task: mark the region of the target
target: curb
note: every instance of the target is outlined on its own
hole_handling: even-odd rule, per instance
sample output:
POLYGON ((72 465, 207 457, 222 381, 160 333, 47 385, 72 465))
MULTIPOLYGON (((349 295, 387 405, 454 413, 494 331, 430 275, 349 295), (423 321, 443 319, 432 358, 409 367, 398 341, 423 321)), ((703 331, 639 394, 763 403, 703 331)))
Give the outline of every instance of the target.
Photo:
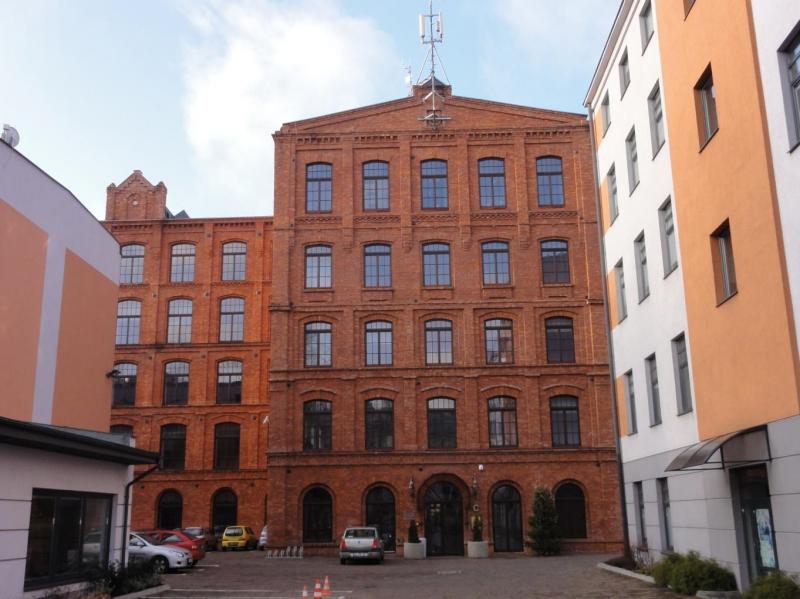
POLYGON ((654 585, 655 583, 653 577, 610 565, 605 563, 597 563, 596 566, 600 569, 616 574, 636 579, 649 584, 654 585))
POLYGON ((135 599, 152 595, 170 590, 172 588, 167 584, 163 584, 161 585, 140 591, 123 595, 119 595, 113 599, 135 599))

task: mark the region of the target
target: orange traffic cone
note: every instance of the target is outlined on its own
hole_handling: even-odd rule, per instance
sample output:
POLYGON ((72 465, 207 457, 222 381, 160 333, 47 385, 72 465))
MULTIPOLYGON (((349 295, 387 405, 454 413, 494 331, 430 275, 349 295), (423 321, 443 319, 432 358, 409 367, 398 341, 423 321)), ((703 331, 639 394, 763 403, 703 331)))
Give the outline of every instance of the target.
POLYGON ((308 594, 308 589, 307 585, 304 585, 302 593, 302 598, 304 599, 308 599, 309 595, 308 594))
POLYGON ((324 597, 328 597, 331 593, 329 581, 328 577, 326 574, 324 581, 322 591, 322 596, 324 597))
POLYGON ((315 583, 315 585, 313 599, 322 599, 322 593, 320 583, 321 582, 317 579, 315 583))

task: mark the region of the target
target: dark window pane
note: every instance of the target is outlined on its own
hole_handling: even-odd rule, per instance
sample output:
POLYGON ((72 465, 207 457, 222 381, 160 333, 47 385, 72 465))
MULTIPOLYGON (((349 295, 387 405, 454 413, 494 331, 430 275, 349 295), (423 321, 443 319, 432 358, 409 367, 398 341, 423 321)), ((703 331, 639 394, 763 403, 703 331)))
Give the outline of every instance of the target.
POLYGON ((569 396, 559 396, 550 399, 550 406, 552 437, 552 446, 580 446, 580 431, 578 407, 578 402, 577 398, 569 396))
POLYGON ((575 356, 573 330, 573 323, 571 318, 561 317, 547 318, 545 322, 546 334, 547 357, 548 363, 571 362, 575 362, 575 356))
POLYGON ((191 337, 193 302, 188 299, 176 299, 170 301, 168 305, 168 320, 167 343, 191 343, 191 337))
POLYGON ((141 302, 137 300, 123 300, 118 303, 116 330, 116 344, 139 344, 141 308, 141 302))
POLYGON ((393 448, 394 434, 393 401, 385 399, 374 399, 366 402, 365 407, 365 444, 367 449, 389 449, 393 448))
POLYGON ((184 470, 185 464, 186 426, 181 424, 169 424, 161 427, 161 468, 165 470, 184 470))
POLYGON ((319 212, 330 211, 332 207, 332 168, 330 164, 319 163, 308 165, 306 169, 306 212, 319 212))
POLYGON ((234 470, 239 469, 240 429, 240 425, 235 423, 224 423, 215 425, 214 469, 219 470, 234 470))
POLYGON ((239 242, 228 242, 223 245, 222 280, 226 281, 231 280, 244 280, 246 272, 246 259, 247 247, 245 243, 239 242))
POLYGON ((483 281, 484 285, 501 284, 507 284, 510 282, 509 253, 508 243, 504 242, 488 242, 482 244, 482 253, 483 281))
POLYGON ((220 306, 220 342, 236 342, 243 341, 244 333, 244 315, 245 303, 243 298, 226 298, 221 301, 220 306))
POLYGON ((425 323, 426 364, 453 364, 453 359, 452 322, 448 320, 430 320, 425 323))
POLYGON ((428 444, 429 448, 456 448, 456 420, 455 401, 448 398, 436 398, 428 401, 428 444))
POLYGON ((137 365, 130 363, 121 363, 115 365, 113 370, 117 372, 113 375, 112 406, 133 406, 135 402, 135 397, 137 373, 137 365))
POLYGON ((235 360, 219 362, 217 377, 217 404, 240 404, 242 400, 242 362, 235 360))
POLYGON ((303 407, 304 421, 303 420, 304 446, 304 450, 330 450, 332 447, 332 407, 331 402, 322 400, 313 400, 305 403, 303 407))
POLYGON ((182 510, 183 504, 182 497, 177 491, 169 490, 162 493, 158 500, 157 515, 157 528, 169 530, 180 528, 182 524, 182 510))
POLYGON ((189 364, 185 362, 171 362, 166 364, 165 368, 164 391, 164 405, 186 405, 188 401, 189 369, 189 364))
POLYGON ((333 526, 332 501, 329 493, 318 487, 308 490, 303 499, 303 542, 325 542, 333 539, 333 526))
POLYGON ((440 160, 428 160, 421 163, 421 182, 422 208, 426 209, 431 208, 448 208, 447 162, 440 160))
POLYGON ((584 494, 578 486, 572 483, 567 483, 560 486, 555 493, 555 498, 556 510, 558 517, 558 525, 560 536, 567 539, 587 537, 586 526, 586 514, 584 494))
POLYGON ((564 206, 564 191, 562 167, 562 162, 560 158, 556 157, 543 157, 536 160, 537 168, 537 179, 539 206, 564 206))
POLYGON ((122 246, 120 251, 121 255, 120 268, 120 284, 139 284, 143 282, 143 277, 144 257, 145 249, 143 245, 135 245, 130 245, 122 246))
POLYGON ((506 203, 505 190, 505 173, 504 162, 502 159, 491 158, 479 160, 479 179, 480 201, 481 207, 504 207, 506 203))
POLYGON ((541 242, 541 259, 543 279, 544 284, 570 283, 570 275, 568 249, 568 242, 561 240, 549 240, 541 242))
POLYGON ((495 447, 513 447, 517 445, 516 400, 509 397, 496 397, 489 400, 488 404, 489 424, 489 432, 490 446, 495 447))
POLYGON ((305 366, 330 366, 332 362, 332 345, 331 324, 324 322, 314 322, 305 324, 304 363, 305 366))
POLYGON ((493 319, 485 321, 484 326, 486 360, 487 364, 505 364, 514 362, 513 331, 513 324, 511 320, 507 319, 493 319))

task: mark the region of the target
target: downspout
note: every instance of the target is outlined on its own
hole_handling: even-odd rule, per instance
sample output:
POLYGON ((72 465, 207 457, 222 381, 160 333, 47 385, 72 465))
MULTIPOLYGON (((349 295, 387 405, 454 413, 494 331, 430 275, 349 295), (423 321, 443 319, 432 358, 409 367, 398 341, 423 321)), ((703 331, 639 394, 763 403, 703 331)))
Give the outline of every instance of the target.
POLYGON ((600 261, 602 270, 601 276, 605 313, 610 376, 611 377, 610 392, 612 403, 613 429, 615 440, 621 513, 621 521, 623 532, 623 548, 625 557, 631 559, 631 553, 626 505, 624 473, 622 458, 622 449, 619 431, 614 353, 612 340, 611 321, 609 310, 609 299, 606 281, 607 266, 606 264, 602 207, 598 191, 599 187, 599 178, 595 140, 594 113, 591 106, 587 106, 590 131, 590 141, 592 153, 592 163, 595 180, 594 188, 597 216, 598 238, 600 242, 600 261))
POLYGON ((130 501, 130 490, 133 484, 141 480, 159 468, 159 464, 156 465, 134 477, 131 481, 126 484, 124 496, 124 515, 122 537, 121 555, 120 564, 125 568, 128 542, 128 528, 130 501))

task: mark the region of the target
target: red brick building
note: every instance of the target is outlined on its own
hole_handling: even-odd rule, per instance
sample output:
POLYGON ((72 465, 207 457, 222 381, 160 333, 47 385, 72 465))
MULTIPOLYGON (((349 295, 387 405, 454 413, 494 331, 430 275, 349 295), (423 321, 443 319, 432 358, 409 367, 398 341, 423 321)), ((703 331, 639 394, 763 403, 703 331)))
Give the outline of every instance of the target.
POLYGON ((269 458, 267 462, 271 541, 276 545, 304 544, 307 551, 332 551, 343 528, 352 524, 379 524, 389 547, 402 542, 409 519, 422 521, 430 555, 463 554, 469 513, 481 513, 485 534, 495 551, 520 551, 534 491, 539 484, 554 491, 564 532, 572 549, 606 551, 620 547, 621 532, 589 130, 585 116, 453 96, 449 87, 439 86, 450 121, 436 131, 423 122, 426 88, 416 88, 412 97, 286 124, 275 135, 275 201, 271 333, 269 458))
POLYGON ((112 429, 133 434, 138 447, 162 453, 163 469, 144 478, 134 486, 132 528, 223 525, 242 523, 257 529, 265 522, 267 485, 265 479, 267 436, 269 345, 268 307, 271 283, 272 219, 267 217, 243 218, 191 219, 183 212, 173 216, 166 208, 166 186, 150 184, 137 170, 122 183, 109 186, 105 225, 120 243, 122 256, 118 312, 112 429))

